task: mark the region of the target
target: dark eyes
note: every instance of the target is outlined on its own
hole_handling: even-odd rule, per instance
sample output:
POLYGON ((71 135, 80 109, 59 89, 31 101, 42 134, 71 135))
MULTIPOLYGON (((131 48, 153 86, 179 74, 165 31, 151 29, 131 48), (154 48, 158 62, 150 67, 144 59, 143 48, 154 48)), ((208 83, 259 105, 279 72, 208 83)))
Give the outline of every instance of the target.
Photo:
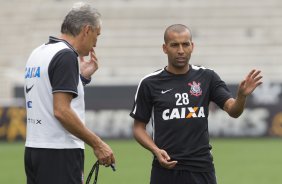
POLYGON ((178 47, 179 44, 171 44, 171 47, 178 47))
POLYGON ((190 43, 188 42, 184 43, 183 42, 183 46, 189 47, 190 45, 190 43))
MULTIPOLYGON (((181 46, 185 47, 189 47, 191 45, 190 42, 186 42, 181 44, 183 45, 181 46)), ((180 44, 178 43, 173 43, 169 45, 172 47, 179 47, 180 44)))

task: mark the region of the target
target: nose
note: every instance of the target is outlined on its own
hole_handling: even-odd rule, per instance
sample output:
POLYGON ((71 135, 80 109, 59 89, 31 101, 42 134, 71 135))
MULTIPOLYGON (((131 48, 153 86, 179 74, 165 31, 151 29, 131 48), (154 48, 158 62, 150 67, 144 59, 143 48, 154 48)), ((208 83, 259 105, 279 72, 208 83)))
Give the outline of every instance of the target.
POLYGON ((181 44, 178 49, 178 54, 182 55, 183 53, 184 55, 184 50, 181 44))

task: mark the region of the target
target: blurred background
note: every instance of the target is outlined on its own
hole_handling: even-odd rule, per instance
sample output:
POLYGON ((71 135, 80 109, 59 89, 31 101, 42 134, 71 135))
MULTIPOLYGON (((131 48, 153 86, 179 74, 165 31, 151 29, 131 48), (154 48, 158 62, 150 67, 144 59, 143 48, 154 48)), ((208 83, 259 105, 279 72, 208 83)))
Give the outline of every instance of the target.
MULTIPOLYGON (((207 67, 215 70, 228 85, 234 96, 239 83, 251 69, 256 68, 262 71, 264 84, 257 89, 248 99, 246 109, 241 117, 237 119, 229 118, 227 114, 211 104, 209 120, 209 127, 218 180, 219 184, 282 184, 281 172, 282 166, 282 146, 281 142, 282 132, 282 35, 282 0, 171 0, 95 0, 86 2, 93 3, 102 15, 102 33, 99 37, 96 50, 99 61, 99 69, 92 78, 92 82, 85 88, 86 94, 86 123, 89 128, 108 141, 116 152, 120 165, 117 173, 112 173, 106 169, 101 171, 101 183, 116 183, 120 184, 139 183, 148 183, 150 174, 151 154, 139 146, 132 138, 131 126, 133 121, 128 115, 132 107, 135 93, 139 80, 147 74, 166 66, 167 62, 166 55, 162 52, 163 36, 165 28, 172 24, 178 23, 188 25, 192 30, 195 47, 190 63, 207 67)), ((1 4, 0 11, 0 84, 0 183, 25 183, 23 163, 23 154, 26 122, 25 117, 25 106, 23 90, 25 64, 31 51, 36 47, 48 41, 48 36, 60 36, 60 27, 64 17, 76 1, 70 0, 0 0, 1 4)), ((91 150, 86 148, 85 174, 94 160, 91 150)))

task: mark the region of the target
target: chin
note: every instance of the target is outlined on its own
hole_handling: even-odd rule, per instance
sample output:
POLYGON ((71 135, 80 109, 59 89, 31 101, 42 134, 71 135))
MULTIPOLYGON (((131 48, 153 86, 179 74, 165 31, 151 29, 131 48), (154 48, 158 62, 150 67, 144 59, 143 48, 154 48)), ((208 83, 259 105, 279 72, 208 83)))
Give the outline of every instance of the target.
POLYGON ((189 64, 187 63, 178 63, 174 66, 177 68, 183 68, 187 66, 189 64))
POLYGON ((83 52, 83 56, 89 56, 89 52, 85 52, 84 54, 83 52))

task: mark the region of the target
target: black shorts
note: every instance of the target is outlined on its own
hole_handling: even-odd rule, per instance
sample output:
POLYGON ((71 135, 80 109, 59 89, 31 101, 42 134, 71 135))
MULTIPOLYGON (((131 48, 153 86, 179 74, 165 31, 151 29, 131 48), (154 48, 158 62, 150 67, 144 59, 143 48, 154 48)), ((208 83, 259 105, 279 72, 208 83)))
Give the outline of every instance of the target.
POLYGON ((82 184, 83 182, 84 155, 84 149, 53 149, 33 148, 25 147, 25 156, 24 160, 25 164, 25 169, 27 180, 27 184, 82 184))
POLYGON ((216 178, 215 173, 214 171, 208 172, 193 172, 185 170, 175 170, 162 168, 156 167, 152 167, 150 184, 216 184, 216 178))

